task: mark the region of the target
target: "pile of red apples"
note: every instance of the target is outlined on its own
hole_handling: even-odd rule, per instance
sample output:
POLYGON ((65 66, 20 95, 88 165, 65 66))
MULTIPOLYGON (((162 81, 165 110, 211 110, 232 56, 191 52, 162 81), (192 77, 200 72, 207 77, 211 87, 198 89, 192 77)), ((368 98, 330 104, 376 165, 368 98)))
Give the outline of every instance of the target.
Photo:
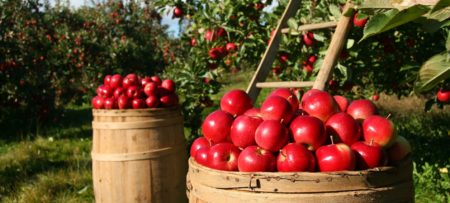
POLYGON ((202 125, 202 137, 197 138, 191 145, 190 155, 197 163, 210 168, 227 171, 256 172, 313 172, 317 171, 324 172, 362 170, 396 164, 404 159, 411 151, 410 145, 404 137, 396 135, 394 125, 387 116, 378 115, 376 106, 369 100, 362 99, 351 101, 342 96, 332 96, 328 92, 314 89, 310 90, 303 95, 300 101, 290 89, 280 88, 272 91, 259 108, 254 108, 252 99, 242 90, 231 90, 222 97, 220 103, 220 109, 213 112, 206 117, 202 125))
POLYGON ((130 73, 123 78, 120 74, 108 75, 104 76, 104 83, 97 88, 96 91, 97 95, 92 99, 92 105, 94 109, 136 109, 149 108, 170 107, 178 105, 178 97, 175 92, 176 86, 173 80, 169 79, 162 80, 158 75, 141 77, 134 73, 130 73))

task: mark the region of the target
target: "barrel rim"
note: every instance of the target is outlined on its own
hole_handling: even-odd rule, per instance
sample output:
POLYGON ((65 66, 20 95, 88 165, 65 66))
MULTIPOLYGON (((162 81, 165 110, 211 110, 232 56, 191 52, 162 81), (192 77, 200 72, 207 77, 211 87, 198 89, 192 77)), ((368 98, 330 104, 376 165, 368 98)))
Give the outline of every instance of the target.
POLYGON ((281 176, 279 175, 288 176, 296 176, 300 175, 304 176, 313 175, 338 175, 355 176, 359 176, 368 175, 372 173, 385 172, 396 171, 401 166, 411 163, 412 160, 410 155, 407 156, 395 166, 386 166, 363 170, 347 171, 325 172, 318 172, 320 171, 314 172, 250 172, 228 171, 218 170, 204 166, 198 163, 191 157, 189 159, 189 165, 200 169, 206 171, 228 175, 242 175, 253 176, 257 175, 264 176, 281 176))
POLYGON ((129 115, 136 116, 144 116, 156 114, 161 113, 172 112, 179 111, 181 107, 177 106, 173 106, 175 107, 154 108, 150 108, 132 109, 92 109, 92 112, 94 116, 125 116, 129 115))

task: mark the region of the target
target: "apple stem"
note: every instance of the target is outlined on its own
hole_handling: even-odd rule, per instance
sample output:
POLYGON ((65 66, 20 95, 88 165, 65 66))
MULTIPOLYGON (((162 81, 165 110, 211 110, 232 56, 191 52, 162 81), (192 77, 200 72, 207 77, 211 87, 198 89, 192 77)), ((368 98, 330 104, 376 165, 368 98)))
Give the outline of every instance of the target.
POLYGON ((386 117, 386 119, 389 119, 391 115, 391 113, 389 113, 386 117))
POLYGON ((334 144, 334 141, 333 136, 330 136, 331 143, 334 144))
POLYGON ((280 123, 283 123, 284 119, 282 119, 281 118, 280 123))
POLYGON ((373 137, 370 141, 369 145, 372 146, 373 146, 374 139, 373 137))

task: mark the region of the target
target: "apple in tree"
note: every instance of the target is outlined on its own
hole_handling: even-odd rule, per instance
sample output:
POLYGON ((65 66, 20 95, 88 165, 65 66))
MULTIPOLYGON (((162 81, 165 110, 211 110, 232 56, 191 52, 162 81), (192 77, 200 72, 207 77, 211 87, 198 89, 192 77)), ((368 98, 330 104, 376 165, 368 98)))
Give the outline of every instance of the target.
POLYGON ((292 108, 290 104, 287 100, 282 97, 275 95, 271 96, 269 96, 262 104, 260 109, 262 117, 265 120, 273 120, 284 123, 289 123, 291 120, 293 116, 293 112, 292 108))
POLYGON ((319 168, 319 171, 324 172, 342 171, 349 170, 354 170, 356 165, 356 161, 355 156, 353 152, 349 146, 343 143, 336 144, 332 144, 323 146, 316 150, 317 163, 319 168))
POLYGON ((250 117, 245 115, 241 115, 237 117, 236 118, 231 127, 230 133, 230 137, 233 144, 238 147, 242 148, 246 148, 247 146, 254 145, 256 144, 255 139, 255 132, 259 125, 263 121, 261 118, 255 117, 250 117))
POLYGON ((214 36, 214 31, 212 30, 207 30, 205 33, 204 37, 206 41, 212 41, 216 39, 218 37, 214 36))
POLYGON ((339 107, 340 111, 345 112, 346 112, 347 108, 349 104, 349 100, 345 97, 340 95, 334 95, 333 97, 335 100, 339 107))
POLYGON ((109 81, 109 86, 114 89, 115 89, 121 86, 122 84, 122 80, 123 80, 121 75, 120 74, 116 74, 112 76, 111 75, 110 83, 109 81))
POLYGON ((238 168, 240 172, 270 172, 275 171, 276 167, 276 157, 269 151, 261 148, 257 146, 247 146, 240 154, 238 160, 238 168))
POLYGON ((211 147, 210 147, 208 155, 208 166, 211 168, 219 170, 230 171, 237 171, 238 169, 238 159, 240 152, 240 151, 237 147, 230 143, 218 143, 211 147))
POLYGON ((366 118, 363 122, 362 127, 364 139, 366 141, 372 141, 378 144, 383 148, 387 148, 391 146, 395 140, 395 130, 394 125, 391 121, 386 118, 377 115, 373 115, 366 118))
POLYGON ((351 148, 354 152, 356 160, 357 169, 362 170, 364 170, 377 167, 384 166, 386 158, 384 153, 382 147, 377 144, 378 143, 370 142, 364 142, 360 141, 355 143, 351 146, 351 148))
POLYGON ((196 155, 197 151, 203 148, 210 148, 211 146, 211 142, 210 144, 209 140, 204 137, 197 137, 199 138, 195 139, 191 146, 190 151, 190 156, 192 157, 196 157, 196 155))
POLYGON ((359 124, 353 117, 348 114, 344 112, 340 112, 340 113, 335 114, 329 118, 325 124, 327 133, 342 142, 350 146, 359 140, 361 136, 361 130, 359 124))
POLYGON ((226 44, 226 51, 231 52, 229 53, 234 52, 237 50, 237 47, 235 43, 231 42, 230 42, 226 44))
POLYGON ((276 89, 270 93, 268 97, 276 95, 284 98, 290 103, 293 112, 297 110, 299 107, 299 101, 295 94, 290 90, 287 88, 278 88, 276 89))
POLYGON ((287 63, 289 59, 289 57, 288 53, 284 52, 281 52, 279 55, 279 59, 281 63, 287 63))
POLYGON ((402 136, 396 136, 396 138, 392 146, 387 150, 389 162, 394 163, 398 162, 402 160, 408 155, 411 153, 411 146, 409 142, 402 136))
POLYGON ((183 15, 183 9, 181 7, 177 6, 176 6, 173 11, 173 16, 176 18, 181 18, 183 15))
POLYGON ((264 149, 274 152, 276 152, 282 148, 289 141, 289 137, 287 128, 277 120, 264 120, 258 127, 255 133, 255 140, 258 146, 259 146, 264 149))
POLYGON ((354 119, 359 120, 363 120, 372 115, 373 115, 377 114, 377 110, 375 105, 372 102, 372 101, 365 99, 362 99, 358 100, 354 100, 353 103, 352 101, 348 107, 346 112, 351 115, 354 119))
POLYGON ((449 89, 445 89, 441 88, 438 92, 436 98, 437 96, 437 100, 442 103, 449 103, 450 101, 450 91, 449 89))
POLYGON ((295 143, 305 144, 309 150, 317 150, 321 146, 325 144, 327 137, 326 131, 323 122, 319 119, 315 117, 311 116, 297 116, 291 123, 289 129, 295 143))
POLYGON ((209 167, 208 164, 208 156, 210 148, 210 147, 206 148, 201 148, 198 150, 197 151, 195 156, 194 159, 197 163, 201 164, 201 165, 209 167))
POLYGON ((249 109, 253 107, 253 103, 251 98, 247 95, 247 93, 243 91, 238 89, 234 89, 234 90, 229 91, 221 98, 220 105, 221 110, 226 112, 234 116, 238 116, 243 114, 249 109))
POLYGON ((322 122, 326 122, 328 118, 335 114, 335 113, 339 112, 339 108, 334 99, 328 92, 322 91, 321 92, 320 90, 313 93, 302 100, 302 110, 306 112, 308 115, 313 116, 319 118, 322 122))
POLYGON ((356 13, 353 18, 353 23, 355 27, 357 27, 364 28, 364 27, 368 20, 368 17, 364 18, 358 18, 358 13, 356 13))
POLYGON ((373 102, 374 101, 378 101, 380 97, 379 94, 374 94, 372 97, 373 102))
POLYGON ((309 46, 313 46, 315 42, 314 34, 311 32, 307 32, 307 33, 303 35, 303 41, 305 45, 309 46))
POLYGON ((311 55, 308 57, 308 61, 310 64, 314 64, 316 62, 317 58, 317 56, 315 55, 311 55))
POLYGON ((223 142, 229 139, 231 127, 233 123, 233 116, 228 113, 220 110, 216 110, 207 116, 204 121, 202 125, 202 132, 203 134, 206 138, 214 143, 218 143, 223 142))
POLYGON ((281 150, 277 158, 277 168, 279 172, 301 172, 308 171, 313 172, 315 169, 315 159, 311 151, 305 148, 302 144, 298 143, 289 143, 281 150))

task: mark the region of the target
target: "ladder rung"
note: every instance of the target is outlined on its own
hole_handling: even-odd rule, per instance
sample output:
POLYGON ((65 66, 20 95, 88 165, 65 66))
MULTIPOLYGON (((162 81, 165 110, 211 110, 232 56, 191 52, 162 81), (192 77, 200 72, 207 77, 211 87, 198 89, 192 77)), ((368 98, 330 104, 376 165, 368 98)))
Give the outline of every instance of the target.
MULTIPOLYGON (((322 22, 324 23, 307 24, 299 26, 297 30, 299 32, 303 31, 307 31, 321 29, 329 28, 333 28, 337 26, 337 22, 322 22)), ((290 29, 289 28, 285 28, 280 32, 285 33, 289 33, 290 29)))
POLYGON ((287 81, 285 82, 260 82, 256 83, 256 87, 261 88, 277 88, 282 87, 286 88, 305 87, 309 87, 313 86, 314 82, 315 81, 287 81))

